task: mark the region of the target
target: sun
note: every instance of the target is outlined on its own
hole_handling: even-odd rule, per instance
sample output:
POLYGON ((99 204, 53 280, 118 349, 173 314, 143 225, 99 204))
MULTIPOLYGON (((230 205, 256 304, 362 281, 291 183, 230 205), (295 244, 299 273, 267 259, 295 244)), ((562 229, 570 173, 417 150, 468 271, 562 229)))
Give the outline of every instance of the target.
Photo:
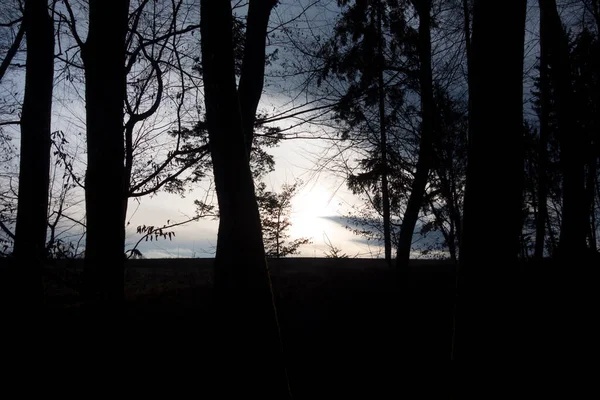
POLYGON ((298 194, 292 201, 292 208, 290 234, 292 239, 295 238, 305 237, 314 239, 320 238, 327 227, 327 221, 323 217, 331 214, 332 198, 331 194, 321 186, 315 185, 307 187, 298 194))

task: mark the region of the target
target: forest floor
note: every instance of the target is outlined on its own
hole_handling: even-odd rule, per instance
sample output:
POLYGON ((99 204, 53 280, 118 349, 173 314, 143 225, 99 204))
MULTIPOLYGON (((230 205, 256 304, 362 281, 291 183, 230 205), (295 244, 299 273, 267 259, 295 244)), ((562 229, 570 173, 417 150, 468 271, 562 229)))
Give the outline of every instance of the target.
MULTIPOLYGON (((404 391, 403 387, 410 385, 420 393, 406 398, 449 398, 450 359, 452 344, 456 281, 454 265, 446 261, 415 261, 411 262, 409 283, 404 288, 409 296, 400 296, 394 269, 389 268, 383 260, 290 258, 269 261, 281 328, 290 382, 295 399, 328 398, 388 398, 404 391), (441 367, 443 380, 421 386, 407 374, 407 365, 417 377, 416 364, 441 367)), ((150 350, 154 359, 168 358, 193 362, 202 359, 203 349, 210 345, 207 335, 212 283, 212 259, 207 259, 128 260, 125 274, 126 322, 122 334, 131 354, 142 354, 150 350)), ((76 321, 81 312, 81 299, 79 295, 81 264, 77 262, 61 262, 45 268, 46 313, 48 317, 45 330, 55 331, 76 321)), ((522 277, 530 295, 521 310, 527 317, 529 326, 546 323, 557 315, 567 315, 569 311, 556 314, 555 310, 566 305, 556 293, 553 284, 558 280, 535 273, 522 277)))

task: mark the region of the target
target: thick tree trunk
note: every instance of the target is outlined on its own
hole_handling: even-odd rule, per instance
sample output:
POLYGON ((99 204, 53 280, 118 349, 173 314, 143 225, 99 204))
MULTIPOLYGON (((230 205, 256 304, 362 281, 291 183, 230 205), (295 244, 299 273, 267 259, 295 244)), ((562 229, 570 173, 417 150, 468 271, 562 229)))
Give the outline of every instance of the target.
POLYGON ((511 280, 507 279, 517 264, 521 229, 521 214, 523 175, 523 58, 526 0, 514 1, 510 5, 480 0, 476 0, 474 8, 473 29, 469 78, 471 101, 467 177, 459 267, 459 291, 453 352, 453 359, 486 363, 509 355, 510 346, 511 312, 514 293, 511 280), (481 263, 491 258, 495 261, 488 264, 481 263))
POLYGON ((384 44, 382 28, 383 3, 379 2, 377 11, 378 35, 378 78, 379 100, 380 147, 382 166, 381 174, 383 218, 384 240, 384 249, 385 259, 390 267, 391 265, 392 252, 391 241, 391 224, 388 173, 387 140, 387 133, 385 121, 385 103, 384 80, 383 74, 384 70, 384 59, 383 50, 384 44))
POLYGON ((547 50, 548 62, 551 80, 555 91, 555 98, 561 155, 560 163, 563 175, 563 199, 562 220, 558 252, 559 258, 569 258, 582 256, 585 252, 586 248, 587 217, 584 192, 585 178, 585 160, 581 156, 583 135, 577 131, 574 115, 572 96, 573 91, 571 81, 569 59, 570 58, 568 40, 558 13, 555 0, 540 0, 540 38, 547 50))
POLYGON ((19 273, 23 278, 22 285, 18 285, 20 293, 18 297, 33 304, 41 304, 43 295, 41 276, 42 261, 46 258, 46 241, 50 159, 51 131, 51 114, 54 68, 54 35, 53 22, 48 13, 48 5, 46 1, 28 0, 25 4, 24 22, 27 47, 27 58, 25 82, 25 89, 21 120, 20 166, 19 174, 18 207, 15 233, 14 254, 18 261, 19 273))
POLYGON ((126 88, 125 55, 125 40, 128 24, 129 0, 110 1, 91 0, 89 7, 89 27, 88 38, 82 49, 82 57, 85 69, 86 88, 87 166, 85 187, 86 209, 86 242, 85 255, 87 284, 91 303, 100 305, 109 309, 119 308, 123 301, 123 273, 125 229, 124 224, 124 174, 123 111, 126 88))
POLYGON ((215 265, 215 324, 217 332, 215 387, 221 397, 240 395, 264 398, 286 398, 288 394, 287 380, 282 358, 282 349, 270 278, 265 257, 259 214, 244 136, 243 122, 235 79, 232 39, 232 23, 231 6, 229 2, 202 0, 201 5, 201 33, 203 74, 205 85, 205 101, 211 154, 220 215, 215 265))
POLYGON ((433 161, 433 151, 435 107, 433 93, 431 54, 431 0, 419 0, 414 2, 419 16, 419 52, 420 64, 419 79, 421 90, 421 117, 422 115, 420 145, 415 177, 412 185, 411 192, 401 226, 398 248, 396 266, 400 269, 406 268, 409 260, 413 234, 422 204, 430 169, 433 161))

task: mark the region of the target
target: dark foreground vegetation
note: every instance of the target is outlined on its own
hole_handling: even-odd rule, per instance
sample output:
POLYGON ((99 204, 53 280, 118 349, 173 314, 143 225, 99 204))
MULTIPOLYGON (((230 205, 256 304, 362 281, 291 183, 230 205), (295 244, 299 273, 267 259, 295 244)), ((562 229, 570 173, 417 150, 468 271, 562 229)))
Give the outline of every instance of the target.
MULTIPOLYGON (((292 393, 296 399, 331 398, 414 398, 450 398, 459 388, 451 361, 456 284, 454 264, 447 261, 412 261, 406 275, 400 277, 383 260, 361 259, 319 259, 297 258, 269 260, 292 393)), ((211 297, 213 281, 212 259, 127 260, 125 276, 125 306, 122 314, 114 315, 106 326, 94 325, 80 296, 82 263, 78 261, 58 261, 44 268, 45 299, 44 318, 45 343, 58 347, 61 358, 71 354, 87 354, 97 346, 92 329, 116 328, 112 335, 104 336, 106 345, 112 336, 131 369, 149 368, 160 374, 181 368, 196 376, 195 381, 207 394, 220 388, 212 386, 211 373, 215 362, 231 362, 230 368, 235 368, 235 361, 219 359, 221 352, 214 346, 211 297)), ((509 342, 513 351, 481 367, 498 369, 498 374, 488 375, 487 379, 504 380, 503 388, 487 388, 486 393, 500 393, 506 390, 525 390, 533 385, 539 396, 567 382, 567 373, 591 352, 586 339, 592 334, 595 291, 589 267, 572 266, 570 275, 550 260, 539 263, 526 263, 513 270, 516 284, 497 301, 512 314, 497 314, 499 332, 515 334, 496 338, 500 349, 509 342), (505 362, 512 362, 511 373, 531 368, 533 376, 519 383, 501 371, 505 362), (532 377, 543 371, 549 374, 540 380, 532 377), (501 324, 513 324, 510 330, 501 329, 501 324), (559 381, 551 381, 555 374, 563 375, 559 381)), ((486 303, 489 312, 497 312, 496 304, 486 303)), ((263 360, 255 360, 255 367, 260 370, 263 360)), ((489 316, 481 315, 481 321, 487 321, 489 316)), ((2 293, 10 292, 10 288, 3 287, 2 293)), ((2 279, 4 285, 11 279, 2 279)))

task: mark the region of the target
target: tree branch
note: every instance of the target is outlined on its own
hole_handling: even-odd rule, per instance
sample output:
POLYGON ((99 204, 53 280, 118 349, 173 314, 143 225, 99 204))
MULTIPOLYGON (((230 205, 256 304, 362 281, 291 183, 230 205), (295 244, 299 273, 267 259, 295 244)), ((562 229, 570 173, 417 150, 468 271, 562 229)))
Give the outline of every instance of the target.
POLYGON ((17 19, 8 23, 0 23, 0 27, 10 27, 16 24, 17 23, 22 22, 23 18, 24 17, 21 17, 17 19))
POLYGON ((65 5, 69 14, 69 19, 64 19, 70 29, 77 44, 82 48, 83 48, 85 44, 81 39, 77 32, 75 24, 76 22, 74 14, 69 2, 69 0, 64 0, 65 5))
POLYGON ((11 239, 15 240, 15 236, 1 220, 0 221, 0 229, 6 233, 11 239))
POLYGON ((21 43, 24 36, 25 30, 25 24, 22 23, 17 33, 15 40, 9 49, 7 53, 5 58, 0 66, 0 80, 1 82, 4 75, 16 53, 21 43))

